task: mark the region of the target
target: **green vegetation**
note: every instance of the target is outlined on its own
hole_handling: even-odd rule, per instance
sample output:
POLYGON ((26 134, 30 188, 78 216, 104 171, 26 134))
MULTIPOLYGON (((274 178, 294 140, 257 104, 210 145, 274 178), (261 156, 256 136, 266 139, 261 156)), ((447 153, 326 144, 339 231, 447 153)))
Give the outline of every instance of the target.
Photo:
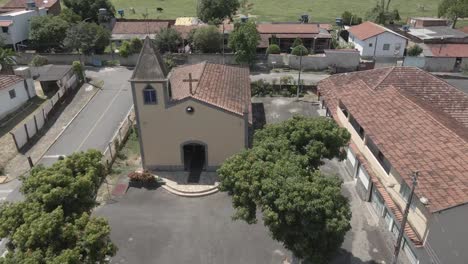
POLYGON ((29 38, 32 43, 36 49, 43 51, 50 51, 51 49, 58 48, 62 45, 63 40, 65 39, 67 30, 71 25, 67 20, 62 19, 62 16, 37 16, 32 18, 31 17, 29 38))
POLYGON ((256 49, 258 44, 260 40, 260 36, 256 28, 256 25, 251 21, 244 23, 236 23, 234 29, 230 35, 228 43, 229 47, 234 51, 236 62, 243 64, 252 64, 256 57, 256 49))
POLYGON ((90 20, 96 23, 100 21, 108 21, 109 17, 99 17, 99 8, 106 8, 110 17, 115 15, 115 9, 110 0, 64 0, 64 4, 74 12, 80 16, 84 19, 90 20))
POLYGON ((107 263, 107 258, 114 255, 117 249, 110 239, 110 228, 106 220, 102 218, 90 217, 91 210, 96 206, 95 196, 105 174, 105 168, 101 162, 102 154, 94 149, 89 151, 77 153, 57 162, 51 167, 38 166, 32 170, 30 176, 23 178, 23 184, 21 190, 25 197, 24 201, 4 204, 0 210, 0 237, 8 239, 7 246, 8 252, 4 258, 0 258, 0 263, 35 263, 39 264, 54 263, 107 263))
POLYGON ((32 60, 31 59, 30 65, 36 67, 42 66, 48 64, 48 61, 46 57, 39 55, 35 55, 32 60))
POLYGON ((220 51, 223 44, 222 38, 222 34, 221 34, 216 26, 209 26, 205 27, 202 27, 196 30, 193 36, 193 46, 197 52, 208 53, 215 53, 220 51))
MULTIPOLYGON (((310 14, 310 21, 314 21, 331 23, 346 10, 352 13, 363 17, 368 10, 375 5, 375 0, 358 0, 352 1, 330 0, 317 0, 313 1, 293 0, 284 1, 282 0, 250 0, 249 3, 252 4, 250 14, 257 17, 261 21, 297 21, 300 15, 304 13, 310 14)), ((190 0, 174 0, 170 1, 164 0, 112 0, 116 9, 125 9, 125 18, 143 18, 142 14, 148 9, 149 18, 174 18, 184 16, 196 16, 196 1, 190 0), (135 8, 135 14, 130 13, 130 7, 135 8), (156 7, 163 8, 163 12, 157 12, 156 7)), ((399 9, 403 22, 410 16, 436 16, 439 0, 405 1, 407 0, 393 0, 391 4, 393 8, 399 9)))
POLYGON ((161 30, 156 34, 154 42, 155 44, 162 53, 167 52, 176 52, 178 47, 181 42, 182 44, 182 39, 180 33, 173 28, 166 28, 161 30))
POLYGON ((280 47, 276 44, 272 44, 267 48, 266 53, 269 54, 280 54, 281 52, 280 47))
POLYGON ((345 11, 341 16, 341 17, 343 20, 343 24, 346 25, 357 25, 362 23, 363 21, 362 17, 359 17, 359 16, 348 11, 345 11))
POLYGON ((438 10, 438 15, 441 16, 449 17, 453 22, 453 27, 455 27, 459 18, 467 18, 468 16, 468 0, 443 0, 440 4, 438 10))
MULTIPOLYGON (((251 92, 252 96, 259 96, 261 97, 268 96, 297 97, 297 80, 291 76, 282 76, 280 80, 279 84, 275 83, 271 84, 262 79, 255 81, 251 83, 251 92)), ((300 91, 299 97, 303 97, 306 91, 300 91)), ((300 84, 303 84, 302 80, 300 84)))
POLYGON ((66 48, 79 51, 88 54, 95 52, 95 53, 99 54, 103 53, 105 49, 110 43, 111 34, 110 31, 96 24, 96 23, 81 22, 74 25, 67 30, 65 39, 64 39, 63 43, 66 48))
POLYGON ((205 22, 214 21, 221 21, 225 18, 232 18, 236 12, 240 5, 238 0, 198 0, 198 6, 197 15, 201 20, 205 22))
POLYGON ((304 46, 303 45, 299 45, 295 47, 292 50, 291 54, 297 56, 305 56, 309 54, 309 53, 308 49, 304 46))
POLYGON ((84 75, 84 68, 80 61, 74 61, 72 64, 72 68, 73 70, 77 75, 80 81, 84 81, 85 76, 84 75))
POLYGON ((407 52, 408 56, 419 56, 423 51, 423 50, 419 45, 415 44, 413 45, 412 46, 408 48, 407 52))
POLYGON ((341 194, 341 181, 337 176, 322 175, 318 167, 323 164, 323 159, 342 158, 346 155, 343 149, 351 137, 345 128, 340 128, 333 120, 326 118, 313 118, 296 116, 291 119, 278 124, 269 125, 255 133, 253 147, 226 160, 218 171, 220 178, 220 189, 232 195, 232 204, 236 211, 233 217, 251 224, 257 222, 257 210, 261 211, 264 224, 269 230, 273 238, 281 243, 297 257, 318 264, 327 263, 340 247, 346 233, 350 228, 351 211, 348 200, 341 194))

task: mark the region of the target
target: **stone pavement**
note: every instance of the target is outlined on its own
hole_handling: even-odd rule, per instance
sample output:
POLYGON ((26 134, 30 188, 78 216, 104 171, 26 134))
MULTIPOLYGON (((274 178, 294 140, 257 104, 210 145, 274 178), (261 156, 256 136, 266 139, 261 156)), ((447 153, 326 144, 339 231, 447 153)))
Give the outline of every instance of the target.
POLYGON ((27 158, 30 155, 34 163, 38 161, 45 152, 51 145, 70 122, 75 115, 85 106, 96 93, 99 90, 85 83, 75 95, 67 106, 63 106, 63 110, 56 119, 51 126, 39 140, 25 153, 19 153, 7 163, 6 172, 11 180, 27 172, 29 169, 27 158))

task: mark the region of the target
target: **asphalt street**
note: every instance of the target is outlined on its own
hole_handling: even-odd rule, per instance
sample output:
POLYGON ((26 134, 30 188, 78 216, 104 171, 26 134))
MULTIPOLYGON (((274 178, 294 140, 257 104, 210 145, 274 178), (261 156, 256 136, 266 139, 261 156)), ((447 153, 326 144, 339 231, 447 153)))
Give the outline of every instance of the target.
MULTIPOLYGON (((69 155, 74 152, 81 151, 85 151, 92 148, 104 151, 108 143, 111 139, 118 127, 129 111, 132 105, 132 97, 130 87, 128 80, 131 75, 131 70, 121 67, 117 68, 103 68, 87 70, 86 75, 96 80, 101 80, 105 82, 102 88, 68 126, 39 162, 39 164, 50 165, 57 161, 58 157, 62 155, 69 155)), ((20 182, 16 180, 1 188, 0 195, 4 196, 6 201, 16 201, 22 198, 19 192, 20 182)))

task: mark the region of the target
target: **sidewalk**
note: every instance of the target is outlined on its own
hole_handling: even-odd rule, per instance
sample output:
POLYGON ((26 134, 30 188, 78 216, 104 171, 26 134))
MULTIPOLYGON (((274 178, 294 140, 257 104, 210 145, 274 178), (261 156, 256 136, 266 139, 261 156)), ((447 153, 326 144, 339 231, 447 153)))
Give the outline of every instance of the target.
POLYGON ((8 163, 5 169, 5 172, 8 177, 8 181, 12 180, 25 173, 29 170, 29 165, 27 159, 29 155, 35 164, 53 143, 60 134, 71 122, 71 121, 99 90, 85 83, 79 90, 68 105, 60 107, 64 108, 55 121, 40 139, 25 153, 19 153, 12 159, 8 163))

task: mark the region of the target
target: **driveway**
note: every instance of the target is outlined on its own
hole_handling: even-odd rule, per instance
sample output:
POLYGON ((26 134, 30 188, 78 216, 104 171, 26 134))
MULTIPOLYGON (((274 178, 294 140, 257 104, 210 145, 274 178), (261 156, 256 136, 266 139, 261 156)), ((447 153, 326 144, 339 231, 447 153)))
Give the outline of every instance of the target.
POLYGON ((290 253, 283 248, 281 244, 271 239, 267 230, 260 221, 256 224, 250 226, 243 221, 232 221, 233 210, 230 197, 224 193, 217 193, 210 196, 199 198, 183 198, 169 193, 161 188, 153 190, 130 188, 126 195, 122 198, 96 209, 95 215, 107 218, 112 229, 111 238, 119 248, 116 256, 112 259, 111 263, 138 263, 143 264, 150 263, 231 264, 260 263, 265 264, 282 264, 285 257, 290 259, 290 253))
POLYGON ((132 71, 126 68, 120 67, 116 68, 99 68, 87 70, 86 75, 96 80, 100 80, 104 81, 104 86, 83 110, 66 129, 57 141, 51 147, 40 161, 41 164, 50 165, 57 161, 57 158, 62 155, 69 155, 78 151, 85 151, 91 148, 104 151, 121 122, 125 117, 133 104, 129 80, 131 76, 132 71))

